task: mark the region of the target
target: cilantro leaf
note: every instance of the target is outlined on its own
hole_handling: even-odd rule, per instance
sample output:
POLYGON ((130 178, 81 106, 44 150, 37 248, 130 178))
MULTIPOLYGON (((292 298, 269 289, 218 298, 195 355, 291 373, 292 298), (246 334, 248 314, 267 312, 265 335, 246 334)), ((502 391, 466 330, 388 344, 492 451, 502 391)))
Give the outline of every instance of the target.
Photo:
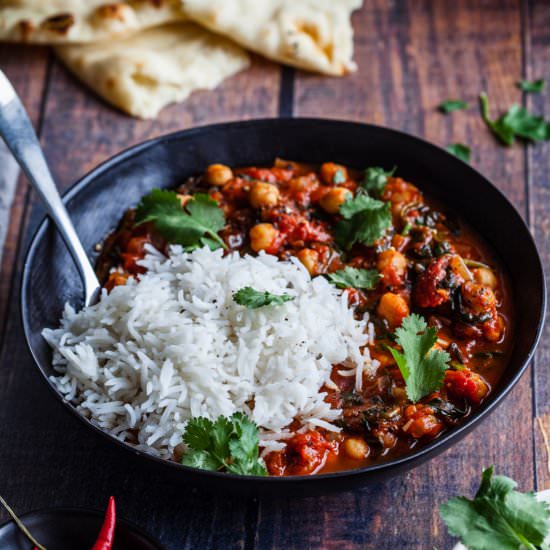
POLYGON ((524 80, 518 81, 518 87, 523 91, 529 93, 539 93, 543 91, 546 83, 544 79, 541 78, 533 81, 524 80))
POLYGON ((441 387, 450 357, 448 353, 443 351, 432 349, 437 339, 437 330, 433 327, 428 328, 427 323, 420 315, 412 314, 404 319, 401 327, 396 329, 395 333, 396 341, 402 348, 403 352, 396 349, 389 348, 405 381, 407 396, 414 403, 441 387))
POLYGON ((466 101, 452 99, 442 102, 438 107, 440 111, 446 114, 459 110, 468 109, 469 105, 466 101))
POLYGON ((206 450, 199 450, 191 449, 183 456, 182 460, 182 464, 188 466, 201 469, 212 471, 217 471, 220 466, 219 461, 214 457, 206 450))
POLYGON ((183 245, 186 249, 191 249, 206 245, 212 248, 227 247, 217 233, 225 226, 225 220, 223 212, 218 206, 217 202, 206 194, 195 194, 183 208, 176 193, 172 191, 153 189, 150 194, 143 197, 136 210, 135 221, 137 225, 148 222, 152 222, 159 233, 170 242, 183 245))
POLYGON ((550 139, 550 124, 545 121, 543 117, 534 115, 530 113, 522 106, 515 104, 510 107, 508 111, 495 120, 491 119, 489 113, 489 105, 487 95, 483 92, 480 96, 480 102, 482 118, 486 124, 497 137, 506 145, 512 145, 515 141, 515 137, 521 137, 528 140, 535 141, 541 141, 550 139))
POLYGON ((232 295, 235 302, 250 309, 254 309, 270 305, 281 305, 286 302, 294 299, 295 298, 287 294, 278 295, 270 293, 267 291, 258 291, 251 287, 247 286, 239 290, 232 295))
POLYGON ((183 440, 189 448, 182 459, 182 464, 193 467, 214 471, 222 470, 241 475, 254 475, 263 476, 267 474, 264 463, 259 459, 259 430, 255 423, 249 419, 243 414, 238 412, 229 417, 220 416, 215 422, 203 417, 197 417, 190 420, 183 435, 183 440))
POLYGON ((547 547, 543 542, 550 530, 550 510, 547 504, 537 501, 533 493, 522 493, 515 490, 517 486, 516 482, 506 476, 493 476, 493 466, 483 471, 481 485, 473 500, 463 497, 455 497, 439 507, 440 514, 452 535, 459 537, 470 550, 490 550, 497 548, 504 550, 517 550, 521 548, 535 549, 547 547))
POLYGON ((446 150, 464 162, 469 163, 470 161, 470 156, 471 150, 467 145, 460 143, 454 143, 447 146, 446 150))
POLYGON ((389 172, 380 167, 370 167, 365 170, 363 179, 360 183, 360 186, 370 195, 379 198, 382 194, 386 186, 388 177, 393 176, 397 168, 398 167, 394 167, 389 172))
POLYGON ((352 287, 354 288, 370 290, 376 287, 381 277, 378 271, 374 269, 369 270, 365 269, 359 269, 347 266, 343 270, 339 270, 326 275, 331 283, 335 284, 339 288, 347 288, 352 287))
POLYGON ((340 208, 340 212, 344 219, 337 223, 334 230, 335 238, 336 242, 343 248, 348 250, 357 242, 370 246, 377 240, 383 236, 387 229, 391 227, 392 222, 391 217, 390 203, 377 200, 362 194, 352 199, 348 199, 340 208))

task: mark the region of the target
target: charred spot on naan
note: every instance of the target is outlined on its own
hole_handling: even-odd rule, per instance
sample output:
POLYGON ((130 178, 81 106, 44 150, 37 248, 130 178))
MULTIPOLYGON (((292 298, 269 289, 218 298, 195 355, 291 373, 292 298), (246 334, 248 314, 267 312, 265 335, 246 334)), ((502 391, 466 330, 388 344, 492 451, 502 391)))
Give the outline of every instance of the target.
POLYGON ((44 30, 58 34, 64 35, 68 34, 69 30, 74 26, 75 22, 75 17, 70 13, 61 13, 49 17, 42 21, 40 27, 44 30))

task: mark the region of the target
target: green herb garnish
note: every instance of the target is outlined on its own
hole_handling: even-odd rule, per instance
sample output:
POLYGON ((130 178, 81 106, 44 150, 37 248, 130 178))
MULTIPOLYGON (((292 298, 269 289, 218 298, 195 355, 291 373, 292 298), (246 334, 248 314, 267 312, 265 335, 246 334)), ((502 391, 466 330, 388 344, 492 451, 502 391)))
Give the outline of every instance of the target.
POLYGON ((395 331, 396 342, 402 347, 403 353, 393 348, 389 348, 405 381, 407 396, 411 401, 416 402, 425 396, 437 390, 441 387, 450 357, 448 352, 432 349, 437 339, 437 330, 433 327, 428 328, 427 323, 419 314, 412 314, 403 320, 402 326, 395 331))
POLYGON ((267 472, 264 464, 259 458, 259 431, 257 425, 241 413, 236 413, 229 417, 220 416, 215 422, 203 417, 192 418, 188 423, 183 438, 189 449, 182 459, 182 464, 189 466, 212 471, 226 471, 235 474, 265 476, 267 472))
POLYGON ((219 208, 216 201, 206 194, 195 194, 183 208, 177 194, 172 191, 153 189, 150 194, 143 197, 136 210, 135 219, 136 225, 148 222, 152 222, 159 233, 171 243, 180 244, 189 250, 206 245, 213 249, 221 247, 227 248, 224 242, 218 234, 225 224, 224 212, 219 208))
POLYGON ((550 545, 544 543, 544 539, 548 535, 550 527, 550 510, 546 503, 538 501, 533 493, 522 493, 515 490, 517 483, 506 476, 493 476, 494 467, 490 467, 483 472, 480 486, 473 500, 463 497, 455 497, 440 506, 439 511, 451 534, 459 538, 471 550, 518 550, 522 548, 533 550, 548 550, 550 545))
POLYGON ((377 200, 363 194, 347 200, 340 208, 340 214, 345 218, 337 223, 334 230, 336 242, 342 247, 348 250, 356 243, 360 243, 370 246, 377 240, 383 236, 388 228, 392 226, 390 203, 377 200))
POLYGON ((398 167, 393 167, 389 172, 380 167, 370 167, 365 170, 363 179, 360 183, 360 185, 371 197, 380 198, 386 186, 388 177, 393 176, 397 168, 398 167))
POLYGON ((550 125, 545 121, 543 117, 534 115, 530 113, 523 107, 517 104, 512 105, 509 110, 497 119, 491 119, 489 113, 489 104, 487 95, 483 92, 480 96, 480 102, 482 118, 486 124, 497 137, 506 145, 510 146, 515 142, 515 138, 518 137, 533 141, 542 141, 550 139, 550 125))
POLYGON ((347 288, 351 287, 361 289, 371 290, 376 287, 381 277, 380 273, 374 269, 359 269, 347 266, 343 270, 339 270, 326 275, 331 283, 335 284, 339 288, 347 288))
POLYGON ((333 183, 338 185, 339 184, 345 183, 346 179, 344 172, 342 169, 337 169, 334 174, 333 177, 333 183))
POLYGON ((469 163, 470 161, 470 156, 471 150, 467 145, 460 143, 454 143, 447 146, 446 150, 464 162, 469 163))
POLYGON ((438 107, 440 111, 446 114, 459 110, 467 109, 470 105, 466 102, 461 100, 448 100, 441 103, 438 107))
POLYGON ((232 295, 235 302, 250 309, 254 309, 270 305, 280 305, 295 298, 285 293, 281 295, 273 294, 267 291, 259 291, 249 286, 247 286, 239 290, 232 295))
POLYGON ((541 78, 533 81, 524 80, 518 81, 518 87, 523 91, 529 93, 539 93, 543 91, 545 87, 545 80, 541 78))

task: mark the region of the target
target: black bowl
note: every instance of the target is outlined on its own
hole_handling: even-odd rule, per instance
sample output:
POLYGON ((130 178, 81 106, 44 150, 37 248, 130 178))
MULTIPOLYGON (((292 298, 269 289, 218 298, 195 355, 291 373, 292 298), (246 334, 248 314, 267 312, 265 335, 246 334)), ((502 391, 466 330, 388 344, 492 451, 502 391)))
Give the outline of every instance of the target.
MULTIPOLYGON (((104 512, 99 512, 76 508, 53 508, 28 513, 19 517, 23 523, 36 540, 45 547, 57 550, 91 549, 96 540, 103 522, 104 512)), ((163 546, 137 527, 126 521, 117 519, 113 550, 164 550, 163 546)), ((4 550, 30 550, 32 544, 12 520, 0 526, 0 547, 4 550)))
POLYGON ((66 193, 64 199, 85 248, 93 256, 94 245, 115 227, 125 209, 133 206, 154 187, 172 187, 191 175, 202 172, 209 163, 218 162, 234 166, 270 164, 276 157, 313 163, 330 160, 359 168, 371 165, 399 166, 398 174, 450 207, 477 230, 499 255, 510 276, 515 295, 515 340, 513 352, 503 378, 480 410, 460 426, 411 454, 388 462, 355 470, 310 477, 272 478, 245 478, 227 474, 200 471, 156 458, 135 450, 103 432, 81 417, 72 405, 66 403, 48 379, 52 374, 50 349, 40 334, 43 327, 57 327, 64 303, 68 301, 79 308, 82 301, 82 286, 76 269, 59 235, 47 220, 41 224, 31 244, 24 267, 22 290, 22 313, 24 329, 30 350, 43 377, 65 407, 113 445, 121 446, 138 459, 174 478, 217 491, 258 494, 262 493, 301 494, 345 490, 407 470, 438 454, 463 437, 503 400, 525 369, 533 353, 542 329, 546 299, 542 265, 530 232, 517 212, 500 191, 471 167, 435 146, 414 137, 389 129, 357 123, 310 119, 274 119, 224 124, 189 130, 158 138, 136 146, 112 158, 83 178, 66 193))

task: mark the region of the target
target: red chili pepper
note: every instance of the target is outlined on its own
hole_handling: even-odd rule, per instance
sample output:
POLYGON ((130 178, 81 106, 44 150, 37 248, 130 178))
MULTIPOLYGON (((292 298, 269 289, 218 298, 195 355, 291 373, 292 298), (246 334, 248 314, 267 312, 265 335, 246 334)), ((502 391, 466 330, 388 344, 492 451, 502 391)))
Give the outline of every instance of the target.
POLYGON ((93 550, 111 550, 113 546, 116 522, 116 518, 115 501, 112 495, 109 500, 108 507, 106 511, 105 518, 99 535, 92 549, 93 550))

